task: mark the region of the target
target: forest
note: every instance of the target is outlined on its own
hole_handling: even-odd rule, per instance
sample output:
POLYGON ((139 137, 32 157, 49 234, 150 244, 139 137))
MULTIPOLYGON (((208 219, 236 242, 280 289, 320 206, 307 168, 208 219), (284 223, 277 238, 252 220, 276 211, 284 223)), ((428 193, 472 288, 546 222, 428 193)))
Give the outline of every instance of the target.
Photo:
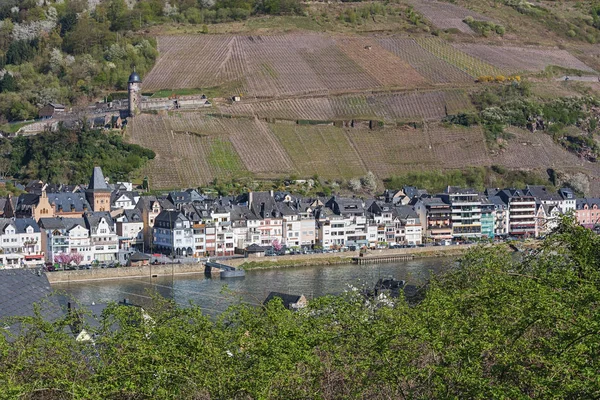
POLYGON ((66 0, 62 2, 40 2, 32 0, 7 0, 0 3, 0 123, 37 118, 38 108, 51 102, 75 106, 83 106, 110 91, 126 89, 127 79, 133 68, 143 77, 151 68, 157 56, 156 40, 145 32, 146 27, 168 22, 185 22, 200 24, 244 19, 257 14, 293 14, 301 12, 300 2, 296 0, 231 0, 207 1, 183 0, 168 2, 161 0, 138 1, 130 9, 124 0, 108 0, 100 3, 91 11, 86 0, 66 0))
POLYGON ((215 318, 208 317, 192 304, 182 307, 156 296, 145 318, 139 308, 111 305, 103 314, 99 326, 92 328, 74 314, 46 322, 41 315, 4 322, 21 324, 21 333, 0 335, 0 398, 153 399, 202 399, 217 398, 240 399, 339 399, 358 398, 381 399, 470 399, 513 398, 591 399, 600 396, 599 358, 600 296, 600 236, 566 218, 532 253, 517 258, 504 247, 479 247, 466 254, 457 265, 420 288, 417 297, 366 299, 357 286, 343 294, 312 299, 307 307, 293 313, 276 300, 263 307, 237 305, 215 318), (68 327, 87 328, 95 334, 94 342, 76 342, 68 327))
POLYGON ((154 152, 137 145, 126 143, 120 135, 114 134, 107 134, 101 131, 84 127, 74 130, 60 129, 56 132, 48 132, 43 135, 31 136, 19 136, 13 139, 0 139, 0 166, 4 169, 4 173, 23 181, 34 179, 41 179, 50 183, 66 183, 77 184, 87 182, 94 166, 101 166, 106 176, 114 180, 128 180, 133 177, 132 173, 141 167, 146 161, 155 157, 154 152))

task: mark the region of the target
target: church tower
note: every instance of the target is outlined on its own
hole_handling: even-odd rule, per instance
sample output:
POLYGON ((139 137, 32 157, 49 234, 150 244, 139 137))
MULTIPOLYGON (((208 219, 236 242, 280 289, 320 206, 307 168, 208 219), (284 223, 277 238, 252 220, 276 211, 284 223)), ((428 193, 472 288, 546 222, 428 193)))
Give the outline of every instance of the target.
POLYGON ((129 117, 133 117, 140 107, 141 99, 141 84, 142 82, 140 76, 136 73, 134 68, 134 70, 129 77, 128 82, 128 98, 129 106, 128 104, 129 112, 129 117))
POLYGON ((110 211, 111 195, 112 190, 108 186, 103 175, 103 173, 100 167, 96 166, 94 168, 92 176, 86 192, 86 197, 93 211, 110 211))

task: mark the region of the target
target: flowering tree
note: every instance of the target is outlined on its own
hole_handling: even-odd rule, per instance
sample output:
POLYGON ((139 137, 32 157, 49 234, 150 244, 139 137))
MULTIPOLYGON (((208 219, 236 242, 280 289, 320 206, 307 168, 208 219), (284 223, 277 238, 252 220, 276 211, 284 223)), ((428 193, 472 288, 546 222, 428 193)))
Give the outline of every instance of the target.
POLYGON ((69 265, 72 260, 72 258, 70 254, 66 253, 61 253, 57 255, 56 255, 54 259, 55 262, 60 264, 61 265, 69 265))
POLYGON ((70 261, 74 263, 77 266, 79 266, 83 260, 84 256, 82 254, 78 253, 72 253, 70 256, 70 261))
POLYGON ((274 239, 272 242, 273 249, 278 252, 279 251, 283 248, 283 246, 279 241, 278 239, 274 239))

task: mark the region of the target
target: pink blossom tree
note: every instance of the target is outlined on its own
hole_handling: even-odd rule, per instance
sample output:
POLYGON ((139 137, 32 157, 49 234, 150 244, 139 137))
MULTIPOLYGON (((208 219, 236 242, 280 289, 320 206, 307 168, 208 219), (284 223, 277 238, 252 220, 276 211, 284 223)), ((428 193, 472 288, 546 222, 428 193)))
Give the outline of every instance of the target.
POLYGON ((84 256, 82 254, 78 253, 72 253, 70 256, 71 260, 70 261, 74 263, 75 263, 76 266, 79 266, 83 260, 84 258, 84 256))
POLYGON ((284 246, 280 243, 278 239, 274 239, 272 242, 272 246, 275 251, 279 252, 283 247, 284 246))
POLYGON ((60 264, 64 266, 70 264, 70 263, 72 260, 71 255, 67 253, 61 253, 57 255, 56 255, 54 259, 55 262, 60 264))

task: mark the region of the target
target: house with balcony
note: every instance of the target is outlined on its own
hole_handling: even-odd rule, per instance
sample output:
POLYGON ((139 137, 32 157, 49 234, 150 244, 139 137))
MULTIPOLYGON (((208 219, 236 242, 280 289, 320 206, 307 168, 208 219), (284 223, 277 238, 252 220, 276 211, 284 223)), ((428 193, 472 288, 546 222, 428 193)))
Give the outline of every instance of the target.
POLYGON ((153 245, 155 250, 167 255, 186 256, 193 256, 195 247, 194 240, 194 229, 189 219, 184 214, 179 211, 168 210, 164 210, 155 218, 153 231, 154 235, 153 245))
POLYGON ((481 237, 481 202, 478 192, 473 189, 454 187, 449 186, 444 193, 438 196, 446 203, 450 204, 451 212, 452 237, 456 239, 469 239, 481 237))
POLYGON ((255 243, 264 246, 270 246, 274 240, 284 243, 283 232, 283 216, 273 196, 273 191, 268 192, 248 192, 248 207, 250 211, 260 218, 259 224, 256 229, 260 236, 260 243, 255 243))
POLYGON ((481 201, 482 201, 481 208, 481 234, 483 238, 493 239, 495 236, 495 223, 496 209, 494 204, 486 198, 482 196, 481 201))
POLYGON ((100 262, 112 262, 118 260, 119 244, 119 237, 116 232, 116 227, 114 221, 109 212, 102 211, 96 212, 89 212, 84 215, 86 226, 90 233, 90 239, 94 256, 94 260, 100 262))
POLYGON ((43 264, 44 260, 44 250, 42 246, 40 226, 33 218, 1 218, 0 223, 0 268, 7 268, 29 267, 43 264))
POLYGON ((395 243, 403 243, 409 245, 418 245, 422 244, 423 230, 417 213, 413 206, 398 206, 394 208, 396 230, 396 234, 401 236, 396 236, 395 243))
POLYGON ((444 240, 451 240, 453 236, 452 231, 452 212, 450 204, 444 202, 442 198, 438 197, 433 197, 429 198, 420 198, 415 204, 414 208, 419 218, 423 234, 424 240, 431 242, 440 242, 444 240))
POLYGON ((55 217, 51 218, 41 218, 39 224, 41 229, 42 245, 45 252, 47 262, 54 262, 57 256, 63 254, 67 254, 71 255, 76 253, 82 255, 82 263, 91 263, 94 259, 94 252, 90 237, 89 231, 83 218, 61 217, 55 217))
POLYGON ((515 236, 536 237, 536 198, 530 194, 523 190, 517 189, 504 189, 496 193, 507 206, 508 234, 515 236))

